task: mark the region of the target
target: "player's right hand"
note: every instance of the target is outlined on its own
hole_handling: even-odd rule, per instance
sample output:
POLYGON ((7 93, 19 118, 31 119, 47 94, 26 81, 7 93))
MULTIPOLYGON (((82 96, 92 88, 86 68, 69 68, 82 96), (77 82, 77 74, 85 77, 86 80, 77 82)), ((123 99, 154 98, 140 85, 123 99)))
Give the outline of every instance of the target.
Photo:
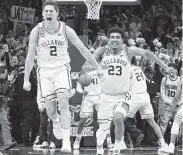
POLYGON ((97 75, 99 78, 103 76, 104 75, 104 71, 101 69, 97 69, 99 70, 96 70, 97 75))
POLYGON ((89 92, 84 90, 83 92, 83 96, 84 94, 86 96, 88 93, 89 92))
POLYGON ((24 90, 29 91, 30 91, 31 87, 31 83, 28 81, 24 81, 23 88, 24 90))
POLYGON ((40 112, 43 112, 45 109, 45 104, 44 103, 40 103, 39 105, 38 103, 38 108, 40 112))
POLYGON ((97 70, 97 75, 100 80, 100 82, 104 81, 105 79, 104 75, 104 71, 101 69, 99 70, 97 70))
POLYGON ((100 65, 100 67, 104 70, 108 69, 108 66, 106 65, 102 65, 104 64, 100 65))

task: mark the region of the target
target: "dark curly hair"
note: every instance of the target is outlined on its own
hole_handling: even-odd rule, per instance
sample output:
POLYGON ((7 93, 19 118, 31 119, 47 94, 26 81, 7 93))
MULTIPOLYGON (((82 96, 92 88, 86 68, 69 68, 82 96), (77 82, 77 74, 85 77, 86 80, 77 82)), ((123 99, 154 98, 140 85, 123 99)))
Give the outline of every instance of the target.
POLYGON ((176 70, 178 70, 178 65, 174 63, 169 63, 168 66, 171 67, 172 67, 176 70))
POLYGON ((111 33, 117 33, 121 34, 122 39, 125 35, 124 36, 124 31, 120 28, 115 28, 117 27, 109 29, 108 34, 107 32, 108 39, 110 37, 111 33))

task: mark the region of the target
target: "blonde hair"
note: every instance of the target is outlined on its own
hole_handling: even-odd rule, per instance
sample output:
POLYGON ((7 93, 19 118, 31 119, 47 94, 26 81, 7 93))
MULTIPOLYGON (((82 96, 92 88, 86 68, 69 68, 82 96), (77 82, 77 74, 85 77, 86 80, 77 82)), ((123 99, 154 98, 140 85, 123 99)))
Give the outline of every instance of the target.
POLYGON ((59 6, 58 5, 55 1, 51 0, 47 0, 43 3, 42 8, 43 11, 44 9, 44 7, 48 5, 50 5, 54 7, 57 13, 58 11, 59 13, 59 6))

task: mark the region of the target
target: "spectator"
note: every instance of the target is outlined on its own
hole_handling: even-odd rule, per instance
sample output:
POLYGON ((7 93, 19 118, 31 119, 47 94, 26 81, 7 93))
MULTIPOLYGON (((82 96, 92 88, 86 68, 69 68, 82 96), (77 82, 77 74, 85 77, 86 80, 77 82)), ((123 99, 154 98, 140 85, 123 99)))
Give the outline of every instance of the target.
POLYGON ((104 9, 103 15, 101 17, 100 22, 101 28, 106 29, 110 28, 110 21, 111 15, 110 17, 111 13, 110 8, 106 7, 104 9))
POLYGON ((34 117, 36 116, 37 108, 36 98, 37 88, 37 84, 36 80, 32 75, 30 78, 30 82, 32 86, 30 91, 26 91, 23 89, 24 75, 24 68, 22 65, 19 69, 19 74, 17 78, 16 77, 15 86, 15 93, 17 94, 17 98, 20 103, 22 107, 23 117, 22 131, 23 143, 25 147, 29 146, 28 140, 29 138, 29 131, 34 127, 35 127, 33 123, 34 117))
POLYGON ((124 31, 126 32, 128 29, 128 25, 127 20, 128 20, 126 15, 123 13, 118 17, 118 19, 117 20, 119 28, 120 28, 124 31))
POLYGON ((0 17, 0 34, 3 34, 4 32, 4 23, 3 25, 2 21, 0 17))
POLYGON ((25 35, 26 37, 29 31, 28 28, 25 23, 23 23, 15 21, 14 23, 14 27, 13 30, 14 36, 16 39, 20 37, 21 35, 21 37, 25 35))
POLYGON ((19 65, 18 57, 17 56, 13 56, 11 59, 10 64, 11 70, 15 70, 14 69, 18 71, 19 65))
MULTIPOLYGON (((5 41, 3 33, 0 32, 0 50, 3 49, 3 44, 7 43, 6 42, 6 39, 5 41)), ((1 50, 1 52, 2 52, 2 51, 1 50)))
POLYGON ((9 30, 7 35, 6 40, 10 46, 10 44, 13 45, 14 43, 18 43, 17 42, 14 37, 13 35, 13 31, 11 30, 9 30))
POLYGON ((135 32, 139 32, 141 29, 141 21, 139 17, 135 16, 132 18, 132 21, 129 26, 129 29, 131 29, 135 32))
POLYGON ((7 69, 6 71, 5 67, 3 63, 0 63, 0 121, 2 134, 4 145, 5 150, 9 150, 10 148, 15 147, 17 143, 16 142, 16 141, 13 142, 10 129, 10 124, 8 119, 7 108, 7 104, 6 106, 7 100, 7 98, 5 96, 7 90, 7 86, 5 84, 7 80, 7 69))
POLYGON ((143 20, 147 20, 147 21, 149 28, 151 28, 153 23, 153 22, 152 18, 153 20, 152 12, 150 11, 146 11, 145 14, 145 19, 143 20))
POLYGON ((22 66, 26 65, 25 64, 25 55, 26 54, 22 53, 18 56, 19 62, 19 64, 22 66))

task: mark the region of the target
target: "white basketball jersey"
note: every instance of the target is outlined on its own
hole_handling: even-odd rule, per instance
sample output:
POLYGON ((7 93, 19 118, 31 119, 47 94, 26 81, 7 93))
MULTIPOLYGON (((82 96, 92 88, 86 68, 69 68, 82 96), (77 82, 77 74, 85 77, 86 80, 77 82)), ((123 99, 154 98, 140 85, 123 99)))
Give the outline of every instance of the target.
POLYGON ((100 94, 101 90, 100 82, 98 77, 96 71, 92 71, 87 73, 88 74, 91 76, 92 80, 90 85, 86 87, 84 87, 84 90, 88 91, 90 93, 87 95, 96 95, 100 94))
POLYGON ((178 103, 179 106, 183 105, 183 96, 182 92, 183 86, 180 87, 182 87, 181 90, 181 94, 180 99, 178 103))
POLYGON ((38 31, 38 39, 37 54, 37 58, 38 66, 40 67, 44 67, 49 68, 62 66, 66 64, 70 63, 70 58, 67 50, 68 48, 68 41, 66 35, 66 31, 65 33, 66 26, 64 22, 59 22, 59 28, 56 32, 52 33, 48 32, 45 28, 44 26, 44 22, 42 22, 37 25, 38 31))
POLYGON ((139 94, 148 92, 147 91, 146 78, 141 68, 136 66, 132 66, 131 69, 132 72, 131 85, 130 89, 132 93, 139 94))
POLYGON ((176 93, 178 84, 180 82, 181 78, 178 76, 176 80, 171 80, 169 76, 167 76, 165 80, 165 92, 166 96, 170 102, 171 104, 176 93))
POLYGON ((123 94, 129 91, 130 85, 131 69, 130 71, 131 65, 131 64, 129 60, 127 52, 126 47, 127 46, 123 45, 122 50, 121 49, 120 53, 116 54, 115 55, 111 53, 107 45, 105 48, 105 50, 101 64, 105 66, 108 66, 108 69, 105 69, 104 72, 104 80, 101 81, 101 83, 102 91, 107 94, 114 95, 118 95, 123 94))

